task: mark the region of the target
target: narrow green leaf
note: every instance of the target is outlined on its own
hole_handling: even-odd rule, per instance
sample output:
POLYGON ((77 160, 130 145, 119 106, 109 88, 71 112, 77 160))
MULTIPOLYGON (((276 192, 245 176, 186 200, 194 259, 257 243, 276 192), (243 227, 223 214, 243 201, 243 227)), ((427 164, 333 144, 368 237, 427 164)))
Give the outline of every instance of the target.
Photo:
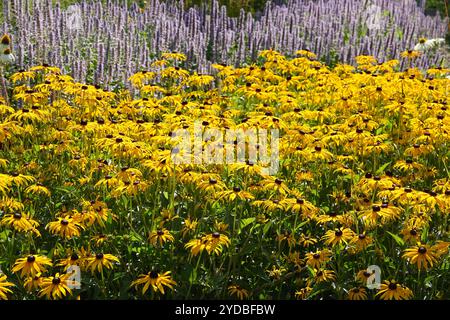
POLYGON ((404 244, 404 242, 402 238, 397 235, 394 234, 388 231, 386 231, 387 233, 391 235, 394 240, 395 240, 398 245, 403 246, 404 244))

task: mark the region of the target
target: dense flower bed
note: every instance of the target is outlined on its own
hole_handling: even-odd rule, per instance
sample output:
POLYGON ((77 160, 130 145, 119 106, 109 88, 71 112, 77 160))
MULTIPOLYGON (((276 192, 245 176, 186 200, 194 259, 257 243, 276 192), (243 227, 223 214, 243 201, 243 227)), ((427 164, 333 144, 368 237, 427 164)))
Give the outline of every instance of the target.
MULTIPOLYGON (((395 72, 398 59, 380 63, 372 56, 358 56, 358 67, 341 64, 332 69, 317 61, 312 52, 300 51, 290 60, 272 49, 261 52, 257 63, 241 68, 215 64, 215 76, 201 75, 178 66, 187 57, 177 53, 166 53, 148 70, 133 75, 129 80, 139 93, 136 97, 127 90, 112 92, 74 81, 55 67, 41 65, 11 76, 10 97, 0 103, 0 264, 3 274, 0 278, 0 298, 87 298, 138 299, 147 298, 269 298, 432 299, 449 298, 449 234, 450 192, 449 154, 450 112, 448 107, 449 69, 436 68, 422 72, 415 68, 395 72), (171 134, 174 130, 193 127, 198 120, 204 128, 273 129, 279 132, 279 171, 274 175, 265 175, 261 163, 248 161, 224 164, 193 163, 176 165, 174 147, 179 142, 171 134), (376 288, 367 288, 372 268, 383 282, 376 288), (77 266, 82 274, 67 273, 77 266)), ((221 142, 213 139, 203 139, 204 149, 221 142)), ((405 56, 413 62, 412 53, 404 52, 405 56)), ((224 141, 221 147, 236 146, 224 141)))

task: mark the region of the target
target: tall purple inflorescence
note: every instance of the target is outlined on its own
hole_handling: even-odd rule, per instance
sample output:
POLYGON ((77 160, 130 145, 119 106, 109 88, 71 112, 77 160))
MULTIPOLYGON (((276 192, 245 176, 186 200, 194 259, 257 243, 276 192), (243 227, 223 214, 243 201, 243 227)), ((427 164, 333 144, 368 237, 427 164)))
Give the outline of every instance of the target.
MULTIPOLYGON (((259 50, 272 48, 289 55, 300 49, 309 49, 328 63, 336 59, 346 63, 354 63, 354 57, 361 54, 375 55, 379 60, 399 58, 401 51, 414 47, 420 37, 434 38, 445 36, 448 21, 439 17, 425 16, 422 4, 418 6, 415 0, 289 0, 286 5, 278 6, 268 3, 260 17, 256 18, 242 11, 238 18, 227 17, 226 9, 215 1, 208 7, 184 9, 182 1, 167 1, 149 0, 144 11, 135 4, 128 7, 127 0, 87 1, 63 9, 59 1, 45 0, 10 0, 4 7, 4 31, 12 34, 19 64, 23 67, 46 62, 63 68, 77 79, 84 81, 91 75, 90 81, 106 83, 125 81, 134 72, 149 68, 151 63, 163 51, 177 51, 186 53, 190 62, 202 73, 210 72, 212 63, 240 64, 255 58, 259 50)), ((423 68, 442 63, 442 55, 427 55, 418 59, 415 64, 423 68)))

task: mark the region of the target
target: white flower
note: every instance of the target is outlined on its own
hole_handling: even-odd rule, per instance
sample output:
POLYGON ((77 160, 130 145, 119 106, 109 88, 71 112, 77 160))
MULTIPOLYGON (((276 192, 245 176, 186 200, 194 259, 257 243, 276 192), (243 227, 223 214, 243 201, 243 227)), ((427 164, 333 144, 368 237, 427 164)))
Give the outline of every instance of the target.
POLYGON ((5 64, 13 63, 15 60, 15 56, 12 54, 10 49, 5 49, 1 55, 0 56, 0 63, 5 64))
POLYGON ((445 39, 443 38, 428 39, 422 38, 419 42, 414 48, 414 50, 419 51, 426 51, 430 49, 439 47, 440 46, 445 43, 445 39))

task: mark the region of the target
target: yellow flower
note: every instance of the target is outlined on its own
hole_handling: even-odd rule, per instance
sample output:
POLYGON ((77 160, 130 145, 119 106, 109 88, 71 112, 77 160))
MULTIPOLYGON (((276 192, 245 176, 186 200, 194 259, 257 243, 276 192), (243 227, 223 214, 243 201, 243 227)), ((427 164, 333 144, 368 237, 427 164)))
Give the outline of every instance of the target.
POLYGON ((38 296, 42 297, 44 296, 48 299, 61 299, 68 295, 72 295, 72 290, 70 289, 68 279, 71 276, 68 274, 61 275, 57 273, 55 276, 43 278, 40 284, 41 289, 38 296))
POLYGON ((307 265, 312 267, 313 268, 319 269, 322 265, 329 261, 330 261, 330 256, 331 254, 329 250, 325 249, 326 250, 319 250, 315 252, 310 252, 306 254, 306 259, 307 257, 306 263, 307 265))
POLYGON ((83 225, 68 216, 64 217, 66 218, 58 218, 58 221, 52 222, 51 222, 45 227, 53 234, 57 234, 63 238, 69 239, 71 238, 80 236, 80 230, 84 229, 83 225))
POLYGON ((24 284, 24 288, 29 292, 31 293, 32 292, 39 289, 41 286, 43 278, 40 272, 33 277, 29 277, 25 280, 24 284))
POLYGON ((167 242, 173 242, 174 238, 167 229, 163 228, 164 229, 159 229, 150 233, 149 240, 151 244, 155 246, 157 245, 162 246, 167 242))
POLYGON ((411 264, 416 264, 419 269, 423 269, 427 270, 429 267, 433 267, 437 260, 435 255, 434 248, 419 242, 416 246, 406 249, 403 255, 403 258, 408 259, 411 264))
POLYGON ((181 233, 182 233, 182 237, 184 237, 189 233, 193 231, 197 228, 198 222, 199 221, 195 219, 191 219, 189 216, 186 220, 185 218, 183 222, 183 227, 181 233))
POLYGON ((52 266, 52 263, 50 259, 44 256, 36 255, 29 255, 29 256, 22 258, 17 259, 14 265, 13 264, 12 272, 16 273, 21 271, 20 277, 29 276, 33 277, 37 274, 46 272, 45 266, 52 266))
POLYGON ((273 265, 271 270, 267 270, 267 273, 268 271, 270 277, 276 280, 280 279, 280 278, 286 271, 287 270, 283 267, 277 267, 274 265, 273 265))
POLYGON ((40 224, 36 221, 30 218, 27 214, 18 212, 13 213, 15 214, 8 214, 3 217, 0 222, 1 225, 5 225, 13 228, 16 230, 24 232, 32 231, 34 233, 38 236, 40 236, 40 232, 36 229, 39 225, 40 224))
POLYGON ((355 287, 357 288, 353 288, 348 291, 348 299, 351 300, 367 300, 367 296, 366 289, 363 287, 355 287))
POLYGON ((42 184, 38 183, 39 184, 32 185, 26 188, 25 191, 26 193, 35 194, 41 194, 50 197, 51 195, 50 191, 45 187, 42 184))
POLYGON ((157 271, 152 271, 147 274, 141 274, 138 279, 132 282, 131 286, 135 286, 136 289, 140 285, 144 285, 142 289, 142 294, 145 294, 149 287, 151 286, 154 292, 158 291, 162 294, 165 294, 164 286, 169 288, 173 290, 173 286, 178 284, 172 279, 170 270, 161 274, 157 271))
POLYGON ((387 280, 382 283, 378 292, 377 292, 376 296, 379 296, 380 299, 385 300, 406 300, 411 299, 413 295, 412 291, 408 288, 404 286, 399 284, 394 280, 388 281, 387 280))
POLYGON ((96 255, 91 257, 87 258, 87 269, 91 271, 92 275, 93 274, 97 271, 101 273, 103 272, 103 268, 110 269, 112 269, 114 263, 119 263, 119 259, 113 255, 109 254, 97 253, 96 255))
POLYGON ((7 294, 13 292, 7 287, 11 287, 15 286, 13 283, 5 281, 7 280, 7 276, 5 275, 0 274, 0 300, 8 300, 7 294))
POLYGON ((421 52, 413 50, 406 50, 401 53, 401 57, 407 58, 412 60, 420 56, 421 54, 421 52))
POLYGON ((232 285, 228 286, 228 291, 230 295, 235 295, 238 299, 243 300, 249 296, 249 292, 245 289, 241 287, 238 285, 232 285))
POLYGON ((345 244, 347 244, 353 237, 354 233, 351 229, 347 228, 339 228, 335 230, 328 230, 326 233, 321 239, 325 240, 325 244, 333 246, 344 243, 345 244))

